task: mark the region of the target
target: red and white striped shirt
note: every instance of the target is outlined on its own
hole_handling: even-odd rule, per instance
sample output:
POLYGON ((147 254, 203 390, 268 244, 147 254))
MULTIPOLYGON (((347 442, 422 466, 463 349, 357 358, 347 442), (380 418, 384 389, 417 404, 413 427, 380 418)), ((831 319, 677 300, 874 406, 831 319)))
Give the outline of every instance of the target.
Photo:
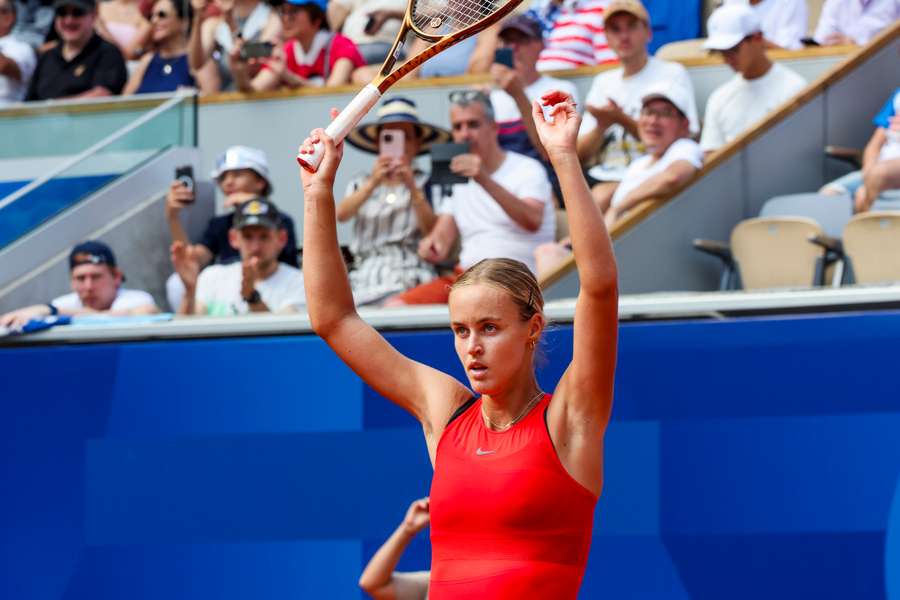
POLYGON ((544 71, 599 65, 618 62, 617 57, 607 44, 605 35, 603 13, 611 0, 566 0, 555 21, 553 28, 545 39, 545 46, 540 55, 537 65, 537 70, 544 71))

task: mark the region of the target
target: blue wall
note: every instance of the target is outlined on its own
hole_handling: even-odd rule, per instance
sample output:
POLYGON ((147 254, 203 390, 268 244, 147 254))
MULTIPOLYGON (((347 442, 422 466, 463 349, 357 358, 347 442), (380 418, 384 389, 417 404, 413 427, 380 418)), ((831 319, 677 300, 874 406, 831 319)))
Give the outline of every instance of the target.
MULTIPOLYGON (((315 336, 0 348, 0 439, 4 445, 0 500, 2 540, 0 597, 14 599, 194 599, 357 598, 356 580, 366 560, 400 520, 410 500, 428 493, 430 470, 420 430, 411 418, 358 381, 315 336)), ((900 312, 833 316, 638 323, 622 325, 615 412, 606 447, 606 487, 595 517, 595 537, 582 597, 627 599, 900 598, 900 404, 894 374, 900 332, 900 312)), ((389 340, 407 354, 460 375, 448 331, 389 333, 389 340)), ((571 327, 559 326, 545 342, 551 361, 539 374, 544 386, 552 389, 571 353, 571 327)), ((403 569, 428 568, 428 541, 421 535, 400 564, 403 569)))

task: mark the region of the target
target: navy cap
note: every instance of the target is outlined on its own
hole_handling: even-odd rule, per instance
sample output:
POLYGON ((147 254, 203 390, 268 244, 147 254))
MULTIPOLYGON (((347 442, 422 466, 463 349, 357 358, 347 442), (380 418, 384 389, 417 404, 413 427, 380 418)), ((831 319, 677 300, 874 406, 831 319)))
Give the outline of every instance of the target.
POLYGON ((115 256, 111 248, 106 244, 98 240, 90 240, 77 244, 71 251, 69 257, 70 271, 79 265, 88 264, 100 265, 103 264, 113 267, 117 266, 115 256))
POLYGON ((260 226, 272 229, 278 229, 281 225, 281 217, 277 208, 274 203, 267 199, 261 197, 240 204, 236 209, 233 218, 233 229, 239 229, 250 226, 260 226))

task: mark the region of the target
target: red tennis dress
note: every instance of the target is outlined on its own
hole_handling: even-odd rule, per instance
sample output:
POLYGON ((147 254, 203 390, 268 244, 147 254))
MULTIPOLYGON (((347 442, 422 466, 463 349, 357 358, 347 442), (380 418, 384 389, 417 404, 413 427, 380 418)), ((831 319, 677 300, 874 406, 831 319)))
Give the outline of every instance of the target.
POLYGON ((494 432, 484 425, 480 398, 466 404, 446 428, 438 444, 430 498, 432 565, 429 600, 460 599, 576 599, 589 553, 596 496, 572 478, 562 465, 551 442, 544 418, 551 396, 546 394, 530 413, 506 431, 494 432))

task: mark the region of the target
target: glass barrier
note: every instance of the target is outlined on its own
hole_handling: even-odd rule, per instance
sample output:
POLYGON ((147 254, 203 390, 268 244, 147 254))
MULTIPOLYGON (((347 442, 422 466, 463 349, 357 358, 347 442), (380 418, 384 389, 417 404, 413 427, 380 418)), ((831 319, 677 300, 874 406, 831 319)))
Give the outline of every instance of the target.
POLYGON ((95 106, 82 104, 66 107, 27 108, 24 116, 5 116, 0 111, 0 128, 7 139, 15 140, 22 148, 22 152, 12 152, 9 144, 3 144, 0 153, 0 249, 117 179, 131 172, 166 149, 178 146, 196 146, 196 95, 170 94, 136 102, 107 103, 108 112, 91 111, 95 106))

